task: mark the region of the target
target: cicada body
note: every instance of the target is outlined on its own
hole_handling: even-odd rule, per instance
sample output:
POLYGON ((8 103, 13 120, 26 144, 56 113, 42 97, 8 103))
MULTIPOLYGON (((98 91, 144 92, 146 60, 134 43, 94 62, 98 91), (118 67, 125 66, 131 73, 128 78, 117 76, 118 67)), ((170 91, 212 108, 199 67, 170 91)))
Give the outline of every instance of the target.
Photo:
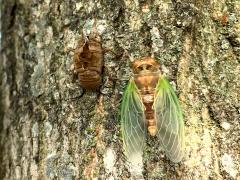
POLYGON ((103 59, 103 51, 102 49, 100 36, 90 36, 87 38, 83 38, 80 42, 75 52, 74 56, 75 70, 78 74, 80 85, 87 89, 89 89, 93 90, 98 89, 101 84, 102 80, 101 73, 102 75, 103 59))
POLYGON ((129 159, 133 159, 134 154, 138 153, 142 153, 147 133, 148 133, 152 136, 157 136, 159 139, 164 150, 169 159, 174 162, 180 162, 183 156, 184 146, 184 125, 181 107, 180 106, 176 95, 170 84, 160 71, 160 64, 150 57, 146 57, 134 61, 132 67, 134 75, 131 79, 124 94, 121 106, 121 126, 125 151, 126 155, 129 159))

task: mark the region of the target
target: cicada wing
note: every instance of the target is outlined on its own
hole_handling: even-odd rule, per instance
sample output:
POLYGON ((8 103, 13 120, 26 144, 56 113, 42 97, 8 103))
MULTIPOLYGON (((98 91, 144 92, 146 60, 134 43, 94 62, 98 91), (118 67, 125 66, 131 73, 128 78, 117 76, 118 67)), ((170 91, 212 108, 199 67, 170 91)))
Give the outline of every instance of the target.
POLYGON ((158 83, 156 87, 155 97, 155 101, 153 106, 155 113, 156 120, 157 126, 157 135, 160 140, 163 147, 169 159, 174 162, 178 162, 182 159, 184 151, 184 125, 182 111, 176 95, 170 84, 166 78, 164 77, 160 77, 158 83))
POLYGON ((133 159, 137 156, 142 155, 143 148, 145 141, 146 132, 145 123, 144 106, 141 99, 139 91, 133 79, 131 79, 126 90, 125 91, 121 105, 121 127, 123 139, 124 148, 125 154, 130 162, 136 161, 133 159))

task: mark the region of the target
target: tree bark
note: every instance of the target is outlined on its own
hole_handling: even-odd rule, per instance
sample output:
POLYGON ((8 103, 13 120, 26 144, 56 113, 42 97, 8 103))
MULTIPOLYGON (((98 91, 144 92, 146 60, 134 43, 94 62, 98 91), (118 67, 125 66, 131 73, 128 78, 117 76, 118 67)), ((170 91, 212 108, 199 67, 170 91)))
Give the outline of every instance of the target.
POLYGON ((161 71, 167 75, 175 88, 180 100, 184 113, 186 144, 184 160, 177 164, 171 163, 165 156, 157 139, 148 137, 143 159, 144 167, 139 173, 142 179, 240 179, 240 76, 240 2, 236 0, 210 1, 197 1, 185 0, 181 1, 155 0, 101 0, 97 1, 87 0, 80 1, 58 0, 1 0, 1 27, 0 96, 0 179, 125 179, 134 178, 134 174, 130 175, 130 169, 123 154, 119 115, 121 98, 131 74, 130 64, 136 58, 147 56, 152 56, 161 63, 161 71), (100 90, 94 92, 86 91, 80 86, 77 78, 73 71, 73 52, 83 32, 88 33, 91 29, 94 18, 97 22, 97 29, 102 37, 102 44, 104 49, 112 49, 104 53, 104 65, 103 82, 100 90))

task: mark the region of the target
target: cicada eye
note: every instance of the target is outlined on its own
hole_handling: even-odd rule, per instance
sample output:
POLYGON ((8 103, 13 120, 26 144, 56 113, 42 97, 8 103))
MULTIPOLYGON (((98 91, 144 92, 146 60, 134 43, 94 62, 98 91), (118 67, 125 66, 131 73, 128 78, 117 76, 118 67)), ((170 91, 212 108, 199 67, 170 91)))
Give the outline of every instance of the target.
POLYGON ((146 70, 152 70, 152 65, 146 65, 146 70))
POLYGON ((142 71, 144 69, 143 66, 139 66, 137 69, 140 71, 142 71))

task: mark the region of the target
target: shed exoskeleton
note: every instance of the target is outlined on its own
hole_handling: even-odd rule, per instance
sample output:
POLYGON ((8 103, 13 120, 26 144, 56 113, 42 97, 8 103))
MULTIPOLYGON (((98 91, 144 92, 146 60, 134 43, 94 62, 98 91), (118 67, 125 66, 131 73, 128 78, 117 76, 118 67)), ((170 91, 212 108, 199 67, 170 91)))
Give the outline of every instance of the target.
POLYGON ((86 38, 83 37, 75 51, 74 56, 75 71, 78 73, 79 81, 80 81, 80 85, 87 89, 94 90, 98 89, 100 87, 102 80, 103 59, 103 52, 101 42, 101 38, 99 35, 93 34, 86 38))

